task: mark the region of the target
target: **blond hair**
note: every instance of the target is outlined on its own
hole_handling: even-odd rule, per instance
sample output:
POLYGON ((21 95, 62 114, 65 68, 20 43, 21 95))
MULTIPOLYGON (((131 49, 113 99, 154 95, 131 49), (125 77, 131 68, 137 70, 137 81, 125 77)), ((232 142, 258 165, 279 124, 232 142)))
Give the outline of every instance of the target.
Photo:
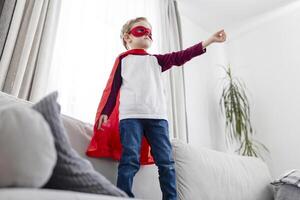
POLYGON ((150 26, 151 28, 151 25, 148 21, 146 17, 136 17, 138 18, 131 19, 126 22, 122 27, 120 37, 122 40, 123 45, 128 51, 128 47, 126 42, 124 38, 124 36, 127 32, 128 34, 131 28, 132 28, 135 23, 142 21, 146 21, 150 26))

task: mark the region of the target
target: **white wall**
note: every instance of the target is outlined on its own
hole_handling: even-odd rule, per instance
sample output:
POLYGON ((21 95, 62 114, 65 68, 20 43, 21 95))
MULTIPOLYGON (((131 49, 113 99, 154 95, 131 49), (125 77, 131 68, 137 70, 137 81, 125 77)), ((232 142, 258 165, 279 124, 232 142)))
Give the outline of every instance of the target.
MULTIPOLYGON (((191 60, 184 65, 185 82, 186 88, 187 107, 189 139, 190 144, 196 147, 203 146, 219 150, 224 150, 224 144, 223 140, 224 134, 222 134, 221 121, 218 104, 219 87, 218 85, 220 81, 218 74, 220 69, 219 65, 226 62, 223 45, 219 44, 214 44, 206 48, 207 52, 191 60)), ((199 42, 207 39, 212 33, 208 33, 188 18, 184 16, 181 16, 183 35, 183 48, 189 47, 199 42)))
POLYGON ((276 177, 288 169, 300 168, 299 145, 300 147, 300 131, 299 127, 300 121, 300 81, 299 77, 300 73, 300 58, 299 54, 300 44, 300 29, 299 25, 300 19, 300 6, 297 7, 288 7, 272 12, 248 22, 252 29, 242 27, 237 35, 228 45, 228 58, 238 76, 242 77, 251 92, 253 125, 257 131, 257 139, 266 145, 271 152, 270 157, 266 160, 274 177, 276 177))
MULTIPOLYGON (((220 85, 218 83, 222 73, 216 64, 221 63, 230 63, 233 69, 233 73, 245 82, 250 92, 252 122, 256 132, 256 138, 268 147, 271 153, 266 161, 274 178, 289 169, 300 168, 300 159, 298 155, 300 143, 300 130, 298 124, 300 124, 300 58, 299 54, 300 44, 300 5, 295 4, 257 17, 245 23, 245 25, 229 35, 223 52, 222 45, 214 44, 208 48, 207 54, 192 60, 185 67, 185 75, 187 94, 187 103, 190 138, 190 142, 195 146, 200 145, 222 150, 224 147, 223 128, 218 109, 218 105, 220 85)), ((208 34, 190 20, 182 16, 184 47, 201 40, 207 38, 208 34)))

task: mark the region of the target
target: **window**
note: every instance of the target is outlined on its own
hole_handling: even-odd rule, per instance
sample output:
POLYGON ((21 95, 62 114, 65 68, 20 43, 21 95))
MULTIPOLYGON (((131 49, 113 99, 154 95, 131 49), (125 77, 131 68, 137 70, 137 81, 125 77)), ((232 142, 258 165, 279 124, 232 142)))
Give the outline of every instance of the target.
POLYGON ((85 122, 94 123, 95 114, 104 88, 110 74, 114 61, 118 54, 126 50, 122 45, 120 37, 120 32, 123 24, 129 19, 141 16, 147 17, 153 28, 153 37, 154 41, 151 48, 147 52, 158 52, 158 45, 155 41, 157 37, 158 24, 159 22, 157 12, 157 0, 111 0, 107 1, 91 0, 63 0, 62 3, 56 39, 49 77, 49 82, 47 88, 47 93, 56 90, 59 92, 59 102, 62 108, 62 113, 81 120, 85 122))

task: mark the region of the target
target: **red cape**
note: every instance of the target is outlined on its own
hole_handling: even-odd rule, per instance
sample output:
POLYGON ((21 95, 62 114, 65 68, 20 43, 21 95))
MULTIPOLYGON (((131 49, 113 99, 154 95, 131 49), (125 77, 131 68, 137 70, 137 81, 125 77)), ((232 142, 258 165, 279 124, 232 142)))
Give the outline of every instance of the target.
MULTIPOLYGON (((101 113, 106 103, 112 87, 112 84, 115 73, 121 59, 130 54, 141 55, 146 55, 148 54, 145 50, 141 49, 133 49, 125 52, 119 55, 116 59, 109 78, 105 88, 102 95, 97 111, 93 131, 94 133, 91 140, 86 152, 86 155, 92 157, 100 157, 111 158, 119 161, 121 157, 122 148, 120 140, 119 125, 119 102, 120 90, 119 90, 116 101, 116 104, 106 124, 102 125, 103 130, 98 130, 97 125, 100 118, 101 113)), ((141 147, 140 165, 153 164, 154 161, 150 151, 150 147, 145 137, 143 135, 141 147)))

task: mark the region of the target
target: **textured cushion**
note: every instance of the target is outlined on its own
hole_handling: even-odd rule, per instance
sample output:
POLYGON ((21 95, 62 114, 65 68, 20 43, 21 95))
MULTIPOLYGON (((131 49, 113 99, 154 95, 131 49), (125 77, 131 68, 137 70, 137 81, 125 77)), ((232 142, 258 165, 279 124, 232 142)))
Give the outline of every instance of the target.
POLYGON ((300 170, 296 169, 292 169, 287 171, 283 174, 277 179, 272 182, 271 184, 275 186, 279 186, 283 184, 288 184, 293 185, 300 188, 300 170))
POLYGON ((14 106, 9 106, 0 110, 0 183, 0 187, 40 187, 47 182, 51 175, 56 162, 56 152, 53 137, 49 126, 41 114, 30 108, 18 105, 12 105, 14 106))
POLYGON ((300 199, 300 170, 298 169, 291 169, 293 170, 288 170, 282 174, 279 178, 276 179, 272 182, 270 183, 273 185, 274 189, 276 192, 276 200, 287 200, 300 199))
POLYGON ((54 171, 49 181, 45 186, 45 188, 60 189, 91 193, 104 194, 118 196, 127 196, 126 194, 115 186, 99 173, 95 171, 89 161, 80 157, 76 151, 72 148, 64 128, 60 113, 60 106, 57 102, 58 92, 53 92, 34 105, 33 108, 40 112, 42 114, 49 124, 53 134, 55 142, 55 146, 57 151, 57 163, 54 169, 54 171))
POLYGON ((256 158, 228 154, 204 148, 197 147, 197 149, 187 144, 177 140, 172 140, 177 178, 177 186, 179 199, 190 200, 240 200, 273 200, 273 192, 270 184, 271 177, 268 169, 265 163, 256 158))
POLYGON ((300 198, 300 188, 295 186, 296 185, 285 184, 280 186, 276 194, 275 200, 299 200, 300 198))

